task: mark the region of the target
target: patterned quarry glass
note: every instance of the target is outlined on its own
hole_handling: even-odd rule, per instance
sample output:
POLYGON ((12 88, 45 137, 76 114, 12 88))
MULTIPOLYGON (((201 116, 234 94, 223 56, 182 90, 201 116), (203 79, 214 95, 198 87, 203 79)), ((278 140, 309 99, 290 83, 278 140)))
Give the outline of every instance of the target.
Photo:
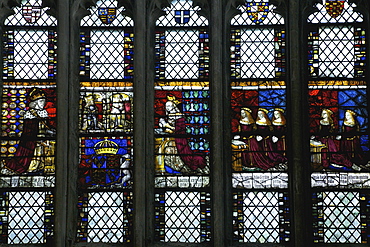
POLYGON ((79 189, 78 206, 79 215, 78 222, 78 242, 99 243, 97 242, 111 243, 132 242, 132 228, 133 194, 132 190, 133 140, 133 20, 124 14, 125 9, 115 1, 98 1, 95 6, 90 8, 91 14, 83 18, 81 22, 80 43, 80 90, 79 119, 80 141, 80 163, 78 169, 78 185, 79 189))
POLYGON ((286 111, 287 107, 285 73, 286 73, 285 28, 283 17, 275 12, 276 7, 267 0, 253 1, 248 0, 237 8, 242 13, 231 19, 230 47, 231 95, 231 130, 233 138, 231 142, 232 152, 232 183, 234 190, 234 205, 233 213, 234 235, 233 240, 238 242, 261 243, 281 243, 288 242, 290 238, 289 227, 287 190, 288 186, 288 168, 286 130, 286 111), (283 211, 279 209, 280 204, 286 205, 283 211), (260 192, 249 192, 258 188, 260 192), (281 193, 276 190, 281 189, 281 193))
POLYGON ((277 192, 264 192, 237 192, 233 194, 234 209, 233 220, 233 229, 235 233, 234 238, 235 241, 244 242, 256 242, 263 243, 284 241, 284 240, 288 241, 289 235, 289 213, 287 193, 277 192))
POLYGON ((368 237, 364 232, 368 231, 367 225, 362 222, 366 217, 367 208, 365 204, 367 196, 361 190, 369 188, 370 169, 368 156, 369 144, 368 136, 367 83, 365 75, 365 67, 367 60, 367 51, 365 46, 367 31, 363 25, 363 16, 354 10, 356 6, 348 1, 324 1, 316 4, 317 11, 309 16, 308 21, 309 30, 308 35, 308 70, 310 78, 308 82, 309 117, 311 161, 311 186, 317 190, 313 195, 314 223, 314 242, 319 243, 368 243, 368 237), (325 191, 329 188, 333 188, 337 191, 325 191), (356 188, 356 193, 350 190, 356 188))
POLYGON ((208 75, 209 77, 209 36, 207 28, 208 21, 199 14, 200 8, 187 0, 172 1, 171 5, 163 9, 166 13, 157 20, 155 36, 156 67, 155 96, 154 108, 155 116, 155 185, 156 189, 155 202, 156 221, 155 222, 156 240, 164 242, 179 242, 198 243, 210 241, 210 218, 209 163, 210 145, 209 141, 210 125, 210 97, 208 75))
POLYGON ((54 231, 54 201, 55 167, 56 127, 56 69, 57 61, 56 44, 57 40, 56 25, 56 19, 45 12, 50 8, 43 6, 41 1, 22 1, 20 7, 14 7, 14 14, 5 19, 3 33, 3 83, 1 96, 2 108, 1 134, 0 149, 0 210, 1 214, 0 243, 7 244, 52 244, 54 231))
POLYGON ((364 237, 363 230, 364 220, 363 220, 360 212, 367 209, 361 207, 361 200, 359 192, 341 192, 338 191, 334 192, 321 192, 313 194, 314 216, 317 216, 316 220, 314 223, 315 228, 314 237, 314 243, 365 243, 368 242, 360 239, 367 239, 367 236, 364 237))

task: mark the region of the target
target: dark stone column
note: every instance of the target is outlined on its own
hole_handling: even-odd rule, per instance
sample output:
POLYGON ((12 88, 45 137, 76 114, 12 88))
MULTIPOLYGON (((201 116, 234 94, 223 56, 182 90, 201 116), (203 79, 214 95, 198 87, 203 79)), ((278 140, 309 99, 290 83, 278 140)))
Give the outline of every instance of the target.
MULTIPOLYGON (((86 9, 91 6, 91 3, 86 0, 77 0, 70 3, 69 26, 69 54, 68 60, 69 68, 68 75, 64 78, 68 88, 68 104, 66 104, 66 108, 68 108, 68 131, 64 132, 68 137, 68 153, 66 159, 68 166, 68 171, 67 206, 67 217, 68 221, 67 228, 66 246, 71 246, 76 242, 77 230, 77 221, 78 217, 77 206, 78 197, 77 186, 77 182, 79 158, 79 130, 78 121, 79 117, 78 113, 79 109, 79 92, 80 88, 79 75, 79 44, 80 20, 86 15, 91 13, 86 9)), ((65 12, 62 16, 65 16, 65 12)))
POLYGON ((66 225, 70 225, 72 223, 67 218, 67 188, 69 179, 68 168, 68 146, 69 140, 68 136, 69 126, 69 107, 79 108, 74 105, 69 106, 68 102, 69 90, 69 79, 70 45, 69 47, 70 36, 69 27, 70 19, 66 17, 66 13, 70 13, 70 7, 69 0, 62 0, 57 2, 57 32, 58 38, 57 42, 58 46, 57 75, 57 120, 56 165, 56 189, 54 205, 55 203, 55 226, 54 230, 55 236, 55 246, 58 247, 66 246, 66 225))
POLYGON ((147 53, 155 51, 147 44, 147 4, 146 0, 134 0, 134 31, 135 35, 134 44, 134 143, 134 186, 134 229, 133 233, 134 241, 134 246, 140 247, 145 245, 146 233, 150 230, 149 225, 153 224, 152 220, 153 208, 153 202, 149 202, 146 195, 153 194, 153 188, 146 183, 152 178, 148 172, 150 166, 153 166, 153 160, 151 160, 150 146, 148 146, 149 137, 145 136, 148 130, 148 122, 152 122, 153 116, 147 113, 153 108, 151 103, 147 98, 146 92, 153 89, 153 83, 147 83, 147 66, 151 64, 147 62, 147 53))
POLYGON ((226 245, 225 240, 225 205, 230 202, 225 196, 225 183, 230 181, 226 179, 225 166, 230 165, 230 160, 226 159, 225 155, 225 147, 230 146, 229 141, 224 134, 229 131, 225 127, 224 122, 230 119, 224 115, 224 110, 228 105, 225 101, 225 92, 224 88, 228 86, 224 81, 224 76, 223 69, 227 66, 227 62, 224 62, 223 57, 224 46, 223 39, 225 38, 224 27, 223 5, 224 1, 220 0, 213 0, 210 5, 210 55, 210 82, 211 104, 211 163, 210 165, 211 175, 212 219, 212 232, 213 246, 218 247, 222 247, 226 245))
POLYGON ((307 79, 304 74, 307 70, 307 59, 304 55, 307 46, 306 38, 303 27, 306 17, 303 13, 304 1, 298 0, 291 0, 288 8, 287 29, 287 40, 289 49, 287 58, 288 64, 288 79, 287 83, 288 103, 288 117, 289 142, 288 146, 289 154, 289 184, 291 203, 291 225, 292 229, 291 234, 291 246, 312 246, 312 222, 311 215, 312 207, 310 183, 310 178, 309 135, 307 98, 307 79))

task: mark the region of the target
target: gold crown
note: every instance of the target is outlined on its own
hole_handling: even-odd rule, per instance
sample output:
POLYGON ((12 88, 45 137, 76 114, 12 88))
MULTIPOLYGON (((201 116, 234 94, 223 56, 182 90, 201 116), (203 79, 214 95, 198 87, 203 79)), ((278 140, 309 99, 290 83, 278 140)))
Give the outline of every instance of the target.
POLYGON ((37 88, 33 88, 29 95, 30 101, 34 101, 41 98, 45 98, 45 92, 42 90, 37 88))
POLYGON ((119 148, 117 143, 114 142, 109 140, 104 140, 95 144, 94 147, 95 153, 99 155, 100 154, 115 154, 117 153, 119 148))
POLYGON ((167 100, 170 101, 171 101, 177 105, 181 103, 177 98, 176 100, 176 97, 172 94, 168 94, 167 96, 167 100))

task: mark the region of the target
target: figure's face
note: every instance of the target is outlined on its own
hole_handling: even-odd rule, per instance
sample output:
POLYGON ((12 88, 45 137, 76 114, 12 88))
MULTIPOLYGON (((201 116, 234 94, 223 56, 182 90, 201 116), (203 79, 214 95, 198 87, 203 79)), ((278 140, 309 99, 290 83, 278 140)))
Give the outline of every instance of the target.
POLYGON ((243 108, 241 111, 241 118, 243 118, 247 117, 247 114, 245 110, 243 108))
POLYGON ((280 112, 278 111, 274 111, 274 115, 275 119, 280 119, 281 117, 280 112))
POLYGON ((258 113, 257 114, 260 119, 263 119, 264 117, 264 113, 262 111, 258 111, 258 113))
POLYGON ((46 101, 44 100, 46 99, 41 98, 39 99, 38 99, 35 101, 36 105, 35 103, 36 109, 44 109, 46 101))
POLYGON ((322 114, 321 115, 323 119, 327 119, 328 117, 328 113, 326 111, 322 111, 322 114))
POLYGON ((175 107, 173 102, 171 101, 167 101, 165 107, 167 112, 171 112, 175 107))
POLYGON ((347 111, 345 114, 345 119, 348 120, 352 120, 353 118, 351 113, 347 111))

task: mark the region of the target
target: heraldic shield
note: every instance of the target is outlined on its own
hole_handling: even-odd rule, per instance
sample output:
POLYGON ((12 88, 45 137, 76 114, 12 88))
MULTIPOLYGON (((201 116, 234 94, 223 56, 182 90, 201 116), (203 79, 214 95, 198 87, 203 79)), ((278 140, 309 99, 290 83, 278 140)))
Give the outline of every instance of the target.
POLYGON ((92 186, 101 187, 109 187, 112 185, 122 185, 129 180, 131 176, 128 171, 128 167, 129 161, 126 165, 127 155, 128 157, 127 151, 124 151, 124 147, 127 147, 127 140, 115 140, 119 143, 109 139, 101 140, 95 139, 93 140, 85 140, 85 148, 90 150, 81 156, 81 162, 79 166, 80 187, 84 188, 92 186))
POLYGON ((249 17, 254 23, 259 24, 263 22, 266 18, 269 10, 269 3, 267 2, 248 2, 247 4, 246 2, 247 12, 249 17))
POLYGON ((102 22, 102 23, 106 24, 110 24, 111 23, 115 20, 116 16, 116 8, 99 8, 98 11, 99 18, 102 22))
POLYGON ((26 4, 22 6, 22 15, 25 20, 29 23, 34 23, 40 18, 41 14, 41 6, 32 6, 28 1, 26 4))
POLYGON ((342 14, 344 7, 344 2, 346 1, 337 1, 327 0, 325 4, 326 5, 325 7, 328 14, 333 18, 335 18, 342 14))

